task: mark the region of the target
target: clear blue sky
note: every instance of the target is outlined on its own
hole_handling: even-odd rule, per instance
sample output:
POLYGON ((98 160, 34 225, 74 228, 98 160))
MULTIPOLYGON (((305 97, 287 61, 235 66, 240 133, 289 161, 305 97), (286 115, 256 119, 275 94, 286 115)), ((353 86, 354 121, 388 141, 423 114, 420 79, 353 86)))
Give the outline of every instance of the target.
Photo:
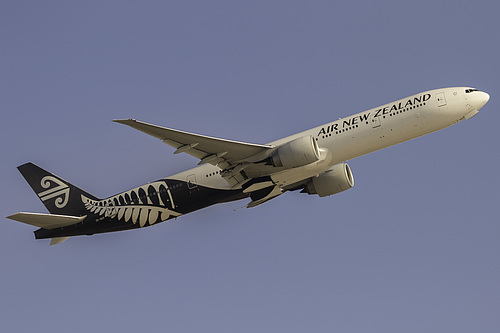
POLYGON ((0 332, 146 332, 157 330, 172 332, 494 332, 500 327, 499 156, 499 51, 498 41, 500 5, 493 1, 400 1, 2 1, 0 5, 0 80, 1 216, 21 211, 46 212, 15 167, 30 160, 102 198, 197 165, 191 156, 172 155, 173 149, 153 138, 110 120, 130 117, 178 129, 247 142, 264 143, 425 90, 450 86, 472 86, 490 93, 491 101, 473 118, 443 131, 350 161, 356 184, 352 190, 325 199, 290 192, 258 208, 234 211, 247 201, 216 206, 143 230, 74 238, 61 245, 49 247, 47 241, 34 241, 33 227, 2 218, 0 225, 0 332))

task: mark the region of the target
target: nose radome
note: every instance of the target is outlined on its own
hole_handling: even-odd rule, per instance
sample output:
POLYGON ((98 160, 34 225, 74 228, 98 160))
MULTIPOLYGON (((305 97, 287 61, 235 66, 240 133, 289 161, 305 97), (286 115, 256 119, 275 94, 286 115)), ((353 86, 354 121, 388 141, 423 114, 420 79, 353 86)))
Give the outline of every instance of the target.
POLYGON ((489 94, 486 93, 481 91, 475 91, 474 94, 474 96, 471 101, 473 103, 471 103, 475 108, 477 110, 481 109, 489 100, 490 98, 489 94))
POLYGON ((477 104, 476 106, 477 110, 478 110, 484 106, 489 100, 490 97, 489 94, 485 93, 486 92, 478 91, 480 92, 476 92, 479 94, 477 104))
POLYGON ((485 93, 487 92, 482 92, 483 106, 488 102, 490 98, 489 94, 485 93))

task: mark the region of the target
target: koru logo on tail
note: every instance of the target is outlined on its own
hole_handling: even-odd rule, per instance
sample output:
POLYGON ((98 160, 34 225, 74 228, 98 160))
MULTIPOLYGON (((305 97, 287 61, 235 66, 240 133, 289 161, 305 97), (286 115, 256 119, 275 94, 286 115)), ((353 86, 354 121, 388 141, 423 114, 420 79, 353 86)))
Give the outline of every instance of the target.
POLYGON ((50 199, 55 198, 55 206, 60 209, 65 207, 69 200, 69 194, 70 190, 68 186, 57 178, 50 176, 46 176, 41 179, 41 184, 42 188, 47 189, 47 190, 40 193, 38 195, 43 202, 50 199))

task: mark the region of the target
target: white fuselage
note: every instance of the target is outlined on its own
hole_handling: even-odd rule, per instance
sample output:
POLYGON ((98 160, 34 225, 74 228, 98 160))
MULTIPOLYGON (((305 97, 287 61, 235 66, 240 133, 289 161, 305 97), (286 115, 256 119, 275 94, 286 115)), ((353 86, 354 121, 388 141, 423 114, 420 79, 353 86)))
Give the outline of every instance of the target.
POLYGON ((428 91, 389 103, 264 145, 250 144, 208 137, 161 127, 133 120, 119 120, 158 138, 175 147, 177 152, 187 152, 192 149, 191 154, 207 164, 118 194, 105 199, 100 199, 82 190, 32 163, 23 164, 18 168, 51 214, 27 213, 20 212, 8 218, 40 227, 35 233, 36 238, 53 238, 53 244, 57 244, 72 236, 109 232, 149 226, 219 203, 249 198, 248 208, 257 206, 287 191, 297 190, 322 197, 342 192, 354 186, 352 174, 345 161, 442 129, 475 115, 489 99, 488 94, 472 88, 456 87, 428 91), (251 155, 237 154, 251 150, 251 155), (226 160, 222 157, 227 155, 233 157, 226 160))
MULTIPOLYGON (((276 172, 270 175, 274 182, 283 187, 299 182, 319 174, 334 165, 417 137, 445 128, 465 119, 472 117, 488 101, 489 97, 486 93, 465 87, 454 87, 427 91, 414 95, 304 131, 269 143, 269 145, 278 146, 297 138, 311 135, 316 139, 321 151, 321 157, 319 161, 305 166, 276 172)), ((198 184, 208 187, 222 189, 232 188, 220 175, 220 168, 207 164, 169 177, 171 179, 194 181, 198 184)), ((255 174, 251 177, 261 176, 264 174, 255 174)))

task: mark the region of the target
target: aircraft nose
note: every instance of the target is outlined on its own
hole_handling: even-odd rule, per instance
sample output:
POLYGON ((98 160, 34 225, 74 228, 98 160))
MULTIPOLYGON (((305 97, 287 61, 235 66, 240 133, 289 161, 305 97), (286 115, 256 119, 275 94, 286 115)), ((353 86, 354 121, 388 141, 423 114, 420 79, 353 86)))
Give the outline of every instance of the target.
POLYGON ((490 98, 489 94, 485 93, 487 92, 482 92, 482 98, 483 102, 482 106, 483 106, 488 102, 490 98))
POLYGON ((471 101, 474 107, 478 110, 482 108, 489 100, 490 98, 489 94, 486 93, 481 91, 476 91, 473 100, 471 101))

